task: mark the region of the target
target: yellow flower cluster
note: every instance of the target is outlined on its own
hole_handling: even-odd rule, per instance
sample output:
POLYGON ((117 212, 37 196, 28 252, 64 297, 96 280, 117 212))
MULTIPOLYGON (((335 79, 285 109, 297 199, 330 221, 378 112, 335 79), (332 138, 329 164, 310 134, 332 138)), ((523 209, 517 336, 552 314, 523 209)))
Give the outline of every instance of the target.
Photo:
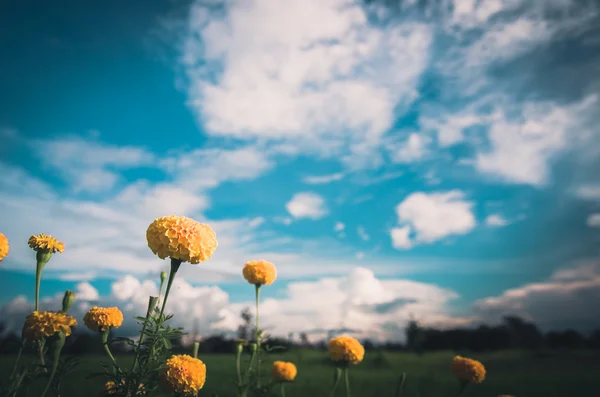
POLYGON ((123 321, 123 313, 116 307, 103 308, 94 306, 84 315, 84 324, 90 329, 94 331, 105 331, 110 328, 117 328, 121 326, 123 321))
POLYGON ((165 216, 157 219, 149 225, 146 235, 148 246, 156 256, 162 259, 169 257, 193 264, 197 264, 210 258, 216 249, 218 244, 215 233, 208 225, 199 223, 192 219, 182 216, 165 216))
POLYGON ((250 261, 246 263, 243 269, 243 275, 246 280, 251 284, 258 285, 270 285, 276 280, 277 276, 277 272, 275 266, 270 262, 263 260, 258 260, 256 261, 250 261))
POLYGON ((71 327, 77 326, 77 322, 74 317, 70 316, 63 312, 39 311, 34 311, 26 317, 26 318, 22 332, 24 338, 30 341, 34 341, 43 337, 50 337, 60 332, 64 332, 66 336, 71 335, 71 327))
POLYGON ((355 365, 359 363, 363 360, 365 351, 364 348, 357 339, 349 336, 338 336, 340 337, 335 337, 330 340, 328 345, 328 349, 331 360, 348 364, 353 364, 355 365))
POLYGON ((200 389, 204 386, 206 379, 206 365, 200 360, 187 355, 174 355, 166 361, 164 370, 161 375, 161 384, 167 389, 176 393, 180 393, 186 395, 196 395, 200 389))
POLYGON ((275 361, 272 366, 271 373, 272 376, 276 381, 291 382, 296 378, 297 372, 297 368, 292 362, 275 361))
POLYGON ((451 370, 454 375, 460 380, 472 383, 481 383, 484 381, 486 373, 485 367, 478 361, 467 358, 464 358, 460 356, 456 356, 452 361, 451 366, 451 370))
MULTIPOLYGON (((103 396, 108 395, 124 394, 124 387, 126 384, 125 380, 122 380, 121 385, 117 386, 117 384, 113 381, 109 381, 105 383, 100 394, 103 396)), ((136 395, 142 396, 147 395, 147 391, 144 390, 144 385, 140 384, 136 393, 136 395)))
POLYGON ((9 242, 7 238, 4 234, 0 233, 0 263, 7 256, 10 250, 10 247, 9 242))
POLYGON ((46 251, 54 253, 58 252, 63 253, 65 248, 64 244, 52 236, 41 233, 42 234, 37 235, 33 235, 29 238, 28 243, 29 247, 36 251, 46 251))

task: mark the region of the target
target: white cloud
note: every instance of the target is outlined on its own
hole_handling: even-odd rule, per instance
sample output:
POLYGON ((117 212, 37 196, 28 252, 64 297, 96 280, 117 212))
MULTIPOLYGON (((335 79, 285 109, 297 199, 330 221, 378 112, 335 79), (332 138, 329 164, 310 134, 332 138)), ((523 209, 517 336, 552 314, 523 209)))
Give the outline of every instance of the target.
POLYGON ((569 328, 587 332, 600 326, 600 322, 597 316, 590 316, 596 309, 596 302, 600 301, 600 269, 598 260, 594 259, 581 264, 557 270, 549 280, 525 285, 521 287, 504 291, 500 296, 490 297, 477 301, 474 307, 477 314, 485 321, 495 322, 500 320, 503 315, 516 315, 537 323, 543 330, 564 330, 569 328))
POLYGON ((318 194, 310 192, 303 192, 301 193, 296 193, 286 205, 287 210, 291 216, 297 219, 305 218, 314 219, 319 219, 325 216, 328 212, 325 204, 325 200, 318 194))
POLYGON ((344 231, 345 227, 345 224, 341 222, 337 222, 334 227, 334 231, 339 232, 340 232, 344 231))
POLYGON ((580 198, 585 200, 600 201, 600 185, 584 185, 579 187, 576 191, 576 196, 580 198))
POLYGON ((408 249, 412 247, 412 242, 410 237, 411 233, 411 226, 404 226, 402 227, 398 227, 391 229, 390 234, 392 241, 392 246, 397 249, 408 249))
POLYGON ((484 33, 480 39, 468 47, 466 54, 466 68, 486 66, 495 62, 500 62, 515 58, 522 54, 527 52, 541 43, 547 42, 554 32, 550 23, 544 20, 535 20, 523 17, 509 22, 496 24, 484 33))
MULTIPOLYGON (((326 330, 347 327, 357 330, 356 337, 368 337, 379 340, 404 340, 404 327, 409 319, 410 313, 418 313, 426 325, 434 321, 448 324, 457 320, 464 323, 470 319, 455 319, 447 315, 447 303, 458 297, 457 293, 433 285, 405 280, 378 280, 370 269, 358 267, 352 269, 347 275, 337 278, 325 278, 312 282, 293 282, 288 284, 286 297, 281 299, 266 299, 261 306, 261 318, 269 332, 275 335, 285 335, 289 332, 307 331, 320 337, 326 336, 326 330)), ((231 305, 235 314, 245 306, 252 306, 252 301, 231 305)), ((236 323, 221 324, 232 330, 236 323)))
MULTIPOLYGON (((91 306, 97 305, 104 306, 117 306, 124 313, 124 321, 122 326, 114 331, 119 335, 132 336, 139 336, 139 328, 134 317, 145 315, 149 296, 158 296, 158 285, 153 281, 141 281, 131 276, 127 275, 116 281, 111 286, 111 293, 107 296, 100 296, 97 290, 89 283, 77 284, 74 304, 70 312, 77 320, 83 330, 83 316, 91 306)), ((229 305, 228 295, 218 287, 207 286, 193 287, 181 277, 177 277, 173 284, 167 305, 166 311, 175 314, 171 324, 184 327, 188 333, 197 330, 201 335, 206 335, 216 332, 213 326, 224 318, 224 313, 229 305)), ((23 319, 32 309, 33 304, 22 297, 17 297, 0 308, 0 312, 6 321, 8 329, 18 332, 22 326, 23 319)), ((61 306, 62 293, 55 296, 42 299, 39 306, 43 310, 59 310, 61 306)))
POLYGON ((303 178, 303 182, 309 184, 325 184, 343 179, 345 175, 344 173, 333 173, 335 174, 316 176, 307 176, 303 178))
MULTIPOLYGON (((559 107, 555 105, 541 103, 537 104, 526 104, 523 108, 523 112, 520 121, 509 120, 504 117, 491 125, 489 131, 490 151, 479 151, 476 158, 476 167, 480 172, 497 175, 509 182, 537 185, 541 185, 547 182, 550 171, 550 162, 554 156, 565 149, 573 143, 566 139, 568 131, 581 129, 582 122, 588 118, 591 110, 597 105, 597 96, 589 96, 580 102, 567 107, 559 107)), ((575 140, 581 136, 576 134, 575 140)))
POLYGON ((40 157, 45 165, 58 171, 65 180, 70 183, 75 192, 99 192, 111 190, 120 179, 117 170, 145 166, 153 166, 155 162, 154 156, 142 148, 127 146, 119 146, 85 140, 78 137, 65 137, 67 138, 38 140, 31 143, 35 154, 40 157))
POLYGON ((366 241, 367 241, 371 238, 370 237, 362 226, 358 226, 357 229, 357 233, 361 240, 366 241))
POLYGON ((491 214, 486 217, 485 222, 486 225, 494 227, 500 227, 504 226, 508 224, 508 221, 503 217, 499 214, 491 214))
POLYGON ((439 146, 446 147, 465 141, 464 130, 468 128, 485 124, 490 122, 494 116, 482 115, 477 115, 470 112, 462 112, 455 114, 450 114, 442 116, 436 115, 435 117, 427 116, 420 117, 420 125, 427 130, 432 130, 437 132, 437 138, 439 146))
MULTIPOLYGON (((82 273, 71 272, 67 273, 61 274, 57 277, 59 280, 66 281, 85 281, 94 279, 97 275, 97 273, 93 272, 84 272, 82 273)), ((45 275, 48 276, 48 274, 45 275)))
POLYGON ((422 159, 427 154, 427 146, 430 141, 427 137, 417 133, 413 133, 408 136, 408 139, 397 147, 392 149, 390 156, 393 162, 400 163, 408 163, 422 159))
POLYGON ((450 24, 461 29, 470 29, 478 27, 487 22, 490 18, 499 13, 514 8, 524 1, 521 0, 455 0, 451 1, 453 9, 450 24))
POLYGON ((365 255, 364 252, 357 252, 355 256, 357 260, 361 260, 364 259, 365 255))
MULTIPOLYGON (((156 273, 166 268, 167 263, 158 259, 148 250, 144 231, 155 218, 171 214, 185 215, 210 224, 217 233, 220 247, 209 262, 203 265, 207 269, 203 275, 191 272, 190 279, 229 280, 249 255, 267 253, 261 233, 256 230, 264 220, 260 217, 213 221, 206 219, 203 213, 210 205, 206 190, 228 181, 249 180, 257 177, 269 169, 271 163, 255 149, 248 147, 234 150, 209 150, 181 153, 166 160, 156 160, 173 176, 171 181, 156 183, 140 180, 129 184, 104 198, 92 200, 72 198, 69 194, 57 194, 44 180, 33 177, 23 170, 0 163, 0 170, 8 177, 0 179, 0 217, 12 227, 5 232, 13 243, 10 257, 2 263, 7 268, 20 268, 34 260, 33 253, 27 246, 15 242, 26 241, 33 234, 42 232, 51 234, 64 241, 67 247, 64 254, 56 256, 48 267, 48 277, 73 280, 88 280, 99 275, 110 278, 118 277, 125 272, 136 274, 156 273), (85 264, 85 271, 74 272, 81 264, 85 264)), ((87 164, 103 164, 100 154, 113 153, 95 142, 89 159, 84 160, 87 164)), ((125 165, 136 162, 115 156, 111 163, 125 165)), ((69 158, 75 154, 62 154, 57 155, 69 158)), ((86 147, 78 138, 77 143, 86 147)))
MULTIPOLYGON (((418 313, 426 325, 430 321, 453 323, 457 321, 467 322, 471 320, 453 318, 446 315, 448 302, 459 297, 455 292, 434 285, 399 279, 391 280, 378 280, 370 269, 362 268, 352 268, 342 277, 322 279, 310 282, 290 282, 286 288, 286 295, 282 298, 266 298, 261 305, 261 318, 263 326, 271 335, 284 336, 290 332, 315 331, 322 330, 320 336, 324 337, 327 329, 337 329, 344 326, 357 330, 358 336, 382 339, 402 340, 405 336, 403 328, 409 318, 409 313, 418 313)), ((167 304, 167 312, 176 314, 171 324, 184 327, 188 333, 196 329, 202 337, 224 331, 235 331, 240 322, 239 313, 245 307, 254 307, 252 289, 248 285, 248 301, 233 304, 229 302, 228 294, 217 287, 211 286, 194 287, 178 274, 167 304)), ((110 296, 99 296, 97 290, 88 283, 78 284, 76 291, 76 299, 71 313, 81 322, 84 314, 94 303, 104 306, 118 306, 124 313, 125 323, 116 333, 132 336, 140 332, 133 317, 143 315, 150 295, 156 296, 159 288, 154 281, 141 281, 131 276, 124 276, 112 284, 110 296)), ((32 304, 23 297, 17 297, 0 308, 0 313, 9 329, 18 332, 26 315, 31 309, 32 304)), ((62 293, 54 297, 42 299, 41 306, 43 310, 60 308, 62 293)))
POLYGON ((188 81, 189 105, 212 136, 231 136, 242 139, 264 138, 277 141, 294 141, 300 149, 332 156, 349 152, 355 156, 351 159, 344 157, 349 165, 357 165, 356 156, 371 162, 373 150, 379 146, 382 135, 391 127, 397 112, 404 112, 417 97, 417 85, 422 72, 427 66, 432 35, 430 26, 417 23, 394 24, 384 28, 370 24, 362 6, 350 0, 310 0, 291 3, 280 0, 254 1, 228 1, 214 13, 200 1, 190 8, 187 34, 183 43, 182 61, 188 81))
POLYGON ((600 228, 600 213, 596 213, 588 215, 587 222, 586 222, 589 227, 598 228, 600 228))
POLYGON ((226 181, 236 181, 253 180, 269 171, 275 165, 260 147, 246 146, 240 148, 228 150, 220 149, 200 149, 170 157, 161 161, 161 165, 177 178, 177 183, 188 190, 213 188, 226 181))
POLYGON ((416 243, 431 243, 450 235, 461 235, 470 232, 476 225, 476 221, 472 211, 473 202, 464 200, 464 194, 459 189, 446 192, 430 193, 418 192, 410 195, 395 207, 399 223, 403 227, 392 229, 391 234, 394 247, 399 248, 407 248, 416 243), (414 232, 414 238, 410 241, 409 236, 414 232))

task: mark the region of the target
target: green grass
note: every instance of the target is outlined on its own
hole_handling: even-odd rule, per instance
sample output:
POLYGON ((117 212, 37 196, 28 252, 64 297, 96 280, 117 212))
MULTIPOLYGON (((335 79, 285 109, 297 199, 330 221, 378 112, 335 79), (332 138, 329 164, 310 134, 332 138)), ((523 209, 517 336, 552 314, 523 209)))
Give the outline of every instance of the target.
MULTIPOLYGON (((516 351, 470 355, 483 362, 487 369, 487 377, 483 384, 470 386, 461 396, 495 397, 500 394, 509 394, 519 397, 596 397, 600 395, 600 352, 574 351, 558 352, 542 356, 516 351)), ((393 396, 399 375, 403 372, 407 373, 407 378, 404 397, 453 397, 457 389, 457 383, 449 372, 449 363, 454 354, 450 352, 429 353, 420 357, 411 354, 367 352, 364 362, 350 371, 353 397, 393 396)), ((274 354, 267 357, 263 365, 266 380, 271 362, 278 359, 295 362, 298 368, 298 376, 296 382, 286 388, 287 397, 327 397, 333 380, 333 372, 324 352, 301 350, 282 354, 274 354)), ((212 396, 218 393, 219 397, 235 396, 235 365, 233 355, 199 355, 207 366, 207 383, 199 396, 212 396)), ((63 387, 61 397, 96 396, 104 381, 100 379, 86 379, 86 373, 101 371, 100 360, 107 361, 103 356, 82 357, 82 363, 78 370, 72 374, 63 387)), ((0 376, 5 377, 11 372, 14 356, 0 357, 0 376)), ((125 356, 119 359, 123 364, 130 363, 130 357, 125 356)), ((337 396, 345 396, 342 383, 338 390, 337 396)), ((274 388, 272 396, 278 395, 274 388)))

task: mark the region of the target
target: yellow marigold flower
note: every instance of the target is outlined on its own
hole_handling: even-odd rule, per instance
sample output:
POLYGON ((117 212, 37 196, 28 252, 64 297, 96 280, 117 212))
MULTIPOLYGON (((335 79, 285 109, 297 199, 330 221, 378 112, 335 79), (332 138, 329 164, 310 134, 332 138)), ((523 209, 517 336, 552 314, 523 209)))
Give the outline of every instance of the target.
POLYGON ((165 216, 157 219, 149 225, 146 234, 147 241, 149 247, 155 255, 162 259, 169 257, 193 264, 197 264, 210 258, 216 249, 218 244, 215 233, 210 226, 198 222, 192 219, 182 216, 165 216))
POLYGON ((452 361, 451 366, 451 370, 454 375, 460 380, 472 383, 482 383, 485 378, 486 372, 485 367, 478 361, 467 358, 464 358, 460 356, 456 356, 452 361))
POLYGON ((50 337, 62 331, 67 336, 71 335, 71 327, 77 326, 77 322, 75 318, 62 312, 40 311, 34 311, 27 316, 24 325, 22 332, 23 335, 27 340, 32 341, 45 337, 50 337))
POLYGON ((206 365, 200 360, 187 355, 174 355, 166 361, 164 370, 161 375, 161 382, 166 389, 186 395, 196 395, 200 389, 204 386, 206 378, 206 365))
POLYGON ((291 382, 296 378, 297 372, 297 368, 292 362, 275 361, 272 366, 271 373, 272 376, 276 381, 291 382))
POLYGON ((52 236, 42 233, 38 235, 32 235, 29 239, 28 243, 29 247, 36 251, 49 251, 53 253, 60 252, 58 253, 63 253, 65 248, 64 244, 52 236))
POLYGON ((10 247, 9 242, 7 238, 4 234, 0 233, 0 263, 7 256, 10 250, 10 247))
POLYGON ((270 262, 263 260, 258 260, 256 261, 250 261, 246 263, 243 269, 243 275, 246 280, 251 284, 258 285, 270 285, 275 281, 277 277, 277 273, 275 265, 270 262))
POLYGON ((363 360, 365 351, 364 348, 357 339, 349 336, 339 336, 331 339, 328 346, 329 355, 332 360, 336 362, 341 362, 355 365, 359 363, 363 360))
POLYGON ((123 313, 116 307, 103 308, 94 306, 84 315, 84 324, 90 329, 94 331, 105 331, 110 328, 117 328, 121 326, 123 321, 123 313))

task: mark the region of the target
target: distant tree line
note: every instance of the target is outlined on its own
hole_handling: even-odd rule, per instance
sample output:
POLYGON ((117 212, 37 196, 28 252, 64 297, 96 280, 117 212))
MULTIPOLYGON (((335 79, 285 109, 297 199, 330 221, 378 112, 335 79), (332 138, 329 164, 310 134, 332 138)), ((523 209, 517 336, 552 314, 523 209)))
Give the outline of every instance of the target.
MULTIPOLYGON (((463 328, 443 330, 422 327, 414 320, 410 321, 405 331, 406 340, 405 344, 389 342, 379 344, 369 340, 362 340, 365 350, 409 351, 419 354, 430 351, 445 350, 493 351, 507 349, 600 349, 600 328, 587 336, 575 330, 541 332, 537 326, 518 317, 509 316, 504 318, 501 324, 494 326, 482 325, 475 328, 463 328)), ((73 335, 69 337, 63 351, 69 355, 104 354, 99 339, 99 335, 76 329, 73 335)), ((287 338, 269 338, 267 345, 281 347, 288 350, 301 348, 326 349, 328 343, 324 340, 311 342, 307 333, 299 333, 299 339, 294 341, 294 334, 290 333, 287 338)), ((223 335, 213 335, 201 339, 199 353, 232 353, 235 349, 236 341, 223 335)), ((0 354, 14 354, 19 350, 20 339, 17 335, 5 331, 5 327, 0 323, 0 354)), ((237 339, 253 340, 252 316, 248 308, 241 312, 242 322, 237 331, 237 339)), ((173 343, 175 352, 189 351, 189 347, 184 346, 182 339, 173 343)), ((111 348, 114 352, 122 354, 128 351, 127 346, 116 343, 111 348)))

